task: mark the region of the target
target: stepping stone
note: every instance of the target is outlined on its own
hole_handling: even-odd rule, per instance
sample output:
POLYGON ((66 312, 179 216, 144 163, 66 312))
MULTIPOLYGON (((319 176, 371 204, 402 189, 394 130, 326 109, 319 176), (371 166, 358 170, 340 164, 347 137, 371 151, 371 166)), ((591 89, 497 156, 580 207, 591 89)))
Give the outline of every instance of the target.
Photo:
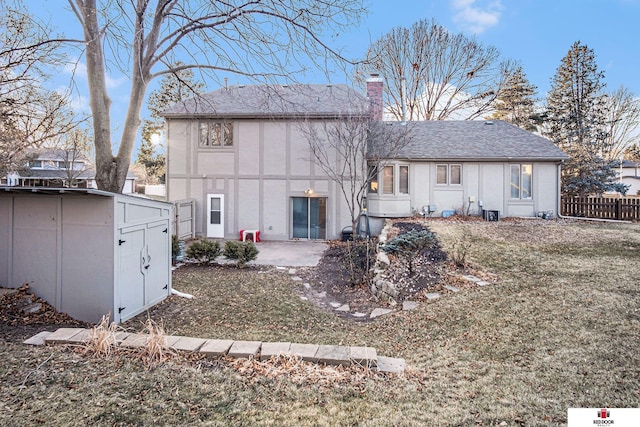
POLYGON ((357 364, 368 368, 372 368, 377 366, 377 353, 375 348, 371 347, 356 346, 352 346, 350 349, 350 357, 353 364, 357 364))
POLYGON ((345 346, 320 345, 317 351, 316 355, 317 363, 323 363, 329 365, 336 365, 349 366, 351 363, 350 348, 345 346))
POLYGON ((301 296, 300 299, 304 301, 306 301, 309 299, 307 297, 301 296))
POLYGON ((131 334, 129 333, 120 331, 115 333, 115 340, 117 345, 121 345, 128 337, 131 334))
POLYGON ((292 268, 288 270, 288 274, 294 276, 292 275, 296 275, 297 271, 297 270, 292 268))
POLYGON ((330 304, 333 308, 337 308, 336 309, 342 305, 342 303, 336 302, 330 302, 330 304))
POLYGON ((316 293, 316 297, 321 298, 325 298, 326 296, 326 292, 324 291, 322 292, 316 293))
POLYGON ((138 348, 146 346, 148 335, 145 334, 129 333, 126 337, 120 344, 121 346, 131 348, 138 348))
POLYGON ((305 361, 314 362, 316 361, 316 353, 318 350, 319 345, 309 344, 302 344, 292 343, 290 347, 290 353, 299 358, 305 361))
POLYGON ((290 354, 291 342, 266 342, 262 343, 260 359, 262 361, 270 359, 272 357, 276 357, 281 355, 290 354))
POLYGON ((352 316, 357 318, 361 318, 366 316, 366 313, 359 312, 356 312, 352 313, 352 316))
POLYGON ((307 290, 311 289, 311 285, 308 283, 303 283, 303 285, 307 290))
POLYGON ((402 311, 408 311, 416 309, 418 306, 418 302, 416 301, 403 301, 402 311))
POLYGON ((47 337, 45 339, 45 343, 64 344, 69 343, 71 338, 84 330, 85 329, 79 328, 60 328, 52 333, 47 337))
POLYGON ((390 313, 394 310, 388 309, 380 308, 376 308, 371 312, 370 317, 371 319, 376 318, 390 313))
POLYGON ((235 341, 231 347, 228 352, 228 356, 236 358, 248 358, 256 356, 260 350, 262 342, 258 341, 235 341))
POLYGON ((212 339, 208 340, 200 347, 199 352, 204 354, 208 357, 217 357, 226 355, 232 346, 233 344, 233 340, 224 340, 212 339))
POLYGON ((292 279, 292 281, 296 282, 303 281, 303 279, 302 278, 297 276, 293 276, 292 279))
POLYGON ((170 335, 164 337, 164 346, 168 348, 170 348, 181 338, 183 337, 179 336, 174 336, 170 335))
POLYGON ((490 285, 490 283, 482 280, 480 280, 475 283, 479 286, 485 286, 490 285))
POLYGON ((204 345, 207 340, 202 338, 180 337, 172 346, 173 349, 183 351, 195 352, 199 351, 202 346, 204 345))
POLYGON ((476 283, 481 280, 480 279, 472 275, 463 275, 462 278, 468 281, 470 281, 474 283, 476 283))
POLYGON ((444 285, 444 288, 452 292, 456 293, 460 291, 460 289, 454 286, 448 285, 444 285))
POLYGON ((350 310, 350 306, 347 304, 345 304, 341 306, 337 308, 336 307, 336 311, 343 312, 349 312, 350 310))
POLYGON ((90 341, 92 337, 92 331, 88 329, 84 329, 79 332, 80 333, 74 335, 73 337, 69 338, 68 343, 72 343, 77 344, 85 343, 90 341))
POLYGON ((381 356, 377 356, 377 369, 379 372, 396 373, 403 373, 405 369, 406 364, 404 359, 387 357, 381 356))
POLYGON ((49 331, 42 331, 32 337, 27 339, 28 340, 23 341, 23 344, 40 346, 45 344, 45 339, 53 333, 49 331))
POLYGON ((434 300, 440 298, 440 293, 434 292, 436 293, 428 293, 426 294, 426 298, 430 300, 434 300))
POLYGON ((276 266, 276 270, 283 271, 287 269, 286 267, 278 266, 276 266))

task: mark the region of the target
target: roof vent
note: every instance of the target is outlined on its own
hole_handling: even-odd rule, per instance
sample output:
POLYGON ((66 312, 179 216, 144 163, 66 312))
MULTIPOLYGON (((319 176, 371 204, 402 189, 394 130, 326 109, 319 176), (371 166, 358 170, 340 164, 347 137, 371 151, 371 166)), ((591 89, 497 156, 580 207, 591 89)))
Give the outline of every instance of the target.
POLYGON ((485 121, 485 125, 492 125, 495 123, 492 121, 485 121))

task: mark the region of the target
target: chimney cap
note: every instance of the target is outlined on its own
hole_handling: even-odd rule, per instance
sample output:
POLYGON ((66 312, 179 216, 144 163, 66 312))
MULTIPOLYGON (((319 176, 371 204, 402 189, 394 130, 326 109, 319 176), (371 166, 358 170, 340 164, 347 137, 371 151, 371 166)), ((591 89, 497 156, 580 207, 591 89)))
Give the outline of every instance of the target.
POLYGON ((378 73, 370 73, 370 77, 367 80, 367 82, 382 82, 382 78, 380 78, 378 73))

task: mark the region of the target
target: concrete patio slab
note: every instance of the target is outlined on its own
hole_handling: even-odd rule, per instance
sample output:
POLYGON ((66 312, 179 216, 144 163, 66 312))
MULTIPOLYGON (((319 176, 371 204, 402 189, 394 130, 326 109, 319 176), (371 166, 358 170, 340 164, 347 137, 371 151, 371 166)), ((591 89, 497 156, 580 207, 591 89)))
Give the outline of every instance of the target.
POLYGON ((217 357, 226 355, 229 351, 234 342, 233 340, 226 340, 212 339, 208 340, 200 347, 199 352, 205 354, 209 357, 217 357))
POLYGON ((345 346, 324 345, 320 345, 317 350, 316 355, 317 363, 324 363, 328 365, 338 365, 347 366, 351 365, 350 348, 345 346))
POLYGON ((316 266, 320 260, 324 252, 328 248, 328 244, 324 242, 306 241, 265 241, 255 244, 259 252, 256 260, 250 262, 250 264, 263 265, 269 265, 293 267, 316 266))
POLYGON ((380 356, 378 356, 377 361, 377 369, 379 372, 396 373, 403 373, 405 369, 406 365, 405 360, 400 358, 395 358, 380 356))
POLYGON ((376 349, 372 347, 360 346, 353 346, 349 348, 350 350, 350 358, 352 363, 360 365, 366 367, 371 368, 377 366, 377 353, 376 349))
POLYGON ((70 342, 69 340, 74 336, 85 330, 86 329, 80 328, 60 328, 46 337, 44 342, 48 343, 65 344, 70 342))
POLYGON ((292 343, 290 347, 290 353, 299 358, 305 361, 314 362, 316 361, 316 355, 319 346, 314 344, 302 344, 292 343))
POLYGON ((45 339, 53 333, 49 331, 42 331, 28 339, 24 341, 23 340, 23 344, 40 346, 45 344, 45 339))
POLYGON ((280 355, 290 354, 291 342, 264 342, 261 347, 261 351, 260 358, 261 361, 267 360, 272 357, 276 357, 280 355))
POLYGON ((260 350, 262 342, 258 341, 234 341, 234 342, 228 352, 228 356, 236 358, 248 358, 256 356, 260 350))
POLYGON ((176 341, 171 347, 176 350, 183 351, 195 352, 199 350, 203 346, 207 340, 202 338, 182 337, 176 341))

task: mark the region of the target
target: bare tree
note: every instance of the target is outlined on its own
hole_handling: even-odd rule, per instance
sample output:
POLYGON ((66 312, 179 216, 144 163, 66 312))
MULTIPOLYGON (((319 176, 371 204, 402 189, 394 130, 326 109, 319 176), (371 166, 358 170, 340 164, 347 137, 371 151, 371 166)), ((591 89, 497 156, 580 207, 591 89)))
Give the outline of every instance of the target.
POLYGON ((638 131, 640 128, 640 98, 636 98, 627 88, 621 87, 617 90, 606 97, 608 120, 607 118, 606 125, 607 138, 606 149, 602 156, 608 160, 618 160, 623 157, 626 149, 640 141, 640 134, 638 131))
POLYGON ((461 34, 453 34, 434 21, 420 20, 408 28, 398 27, 392 30, 370 46, 365 63, 357 70, 356 80, 360 82, 368 77, 370 73, 378 73, 387 83, 385 106, 397 120, 402 120, 403 106, 406 106, 407 120, 443 120, 449 118, 471 119, 479 117, 488 112, 514 69, 514 65, 509 61, 500 62, 499 51, 493 46, 484 46, 474 39, 461 34))
POLYGON ((88 159, 91 155, 93 145, 88 130, 79 127, 72 130, 66 134, 59 145, 64 163, 64 167, 65 175, 63 185, 66 187, 72 187, 76 185, 79 177, 89 169, 88 159))
POLYGON ((50 33, 48 28, 33 22, 30 16, 26 14, 20 1, 0 3, 0 175, 19 169, 24 165, 29 154, 49 140, 63 134, 74 127, 75 119, 70 110, 65 95, 45 90, 40 83, 48 77, 46 69, 58 65, 63 58, 58 52, 59 42, 48 39, 50 33))
POLYGON ((122 190, 131 158, 136 133, 140 125, 140 112, 148 84, 155 77, 167 74, 174 74, 184 69, 197 68, 203 71, 233 73, 256 78, 288 78, 310 65, 326 65, 327 61, 343 59, 340 54, 329 46, 327 40, 343 28, 358 20, 363 11, 360 0, 285 0, 242 1, 120 0, 106 1, 98 4, 98 0, 67 0, 83 29, 91 109, 93 116, 96 151, 96 180, 100 189, 118 192, 122 190), (106 70, 109 52, 113 63, 130 74, 131 87, 129 102, 117 154, 113 154, 110 114, 109 109, 111 103, 106 86, 106 70), (172 66, 179 60, 185 61, 184 65, 172 66))
POLYGON ((355 232, 360 213, 363 209, 364 198, 367 194, 369 182, 375 179, 379 170, 403 148, 411 142, 411 123, 400 127, 388 127, 382 122, 370 119, 368 114, 362 114, 344 115, 332 121, 324 120, 318 121, 308 120, 301 126, 301 130, 310 147, 311 159, 330 179, 338 185, 351 215, 352 228, 355 232))

